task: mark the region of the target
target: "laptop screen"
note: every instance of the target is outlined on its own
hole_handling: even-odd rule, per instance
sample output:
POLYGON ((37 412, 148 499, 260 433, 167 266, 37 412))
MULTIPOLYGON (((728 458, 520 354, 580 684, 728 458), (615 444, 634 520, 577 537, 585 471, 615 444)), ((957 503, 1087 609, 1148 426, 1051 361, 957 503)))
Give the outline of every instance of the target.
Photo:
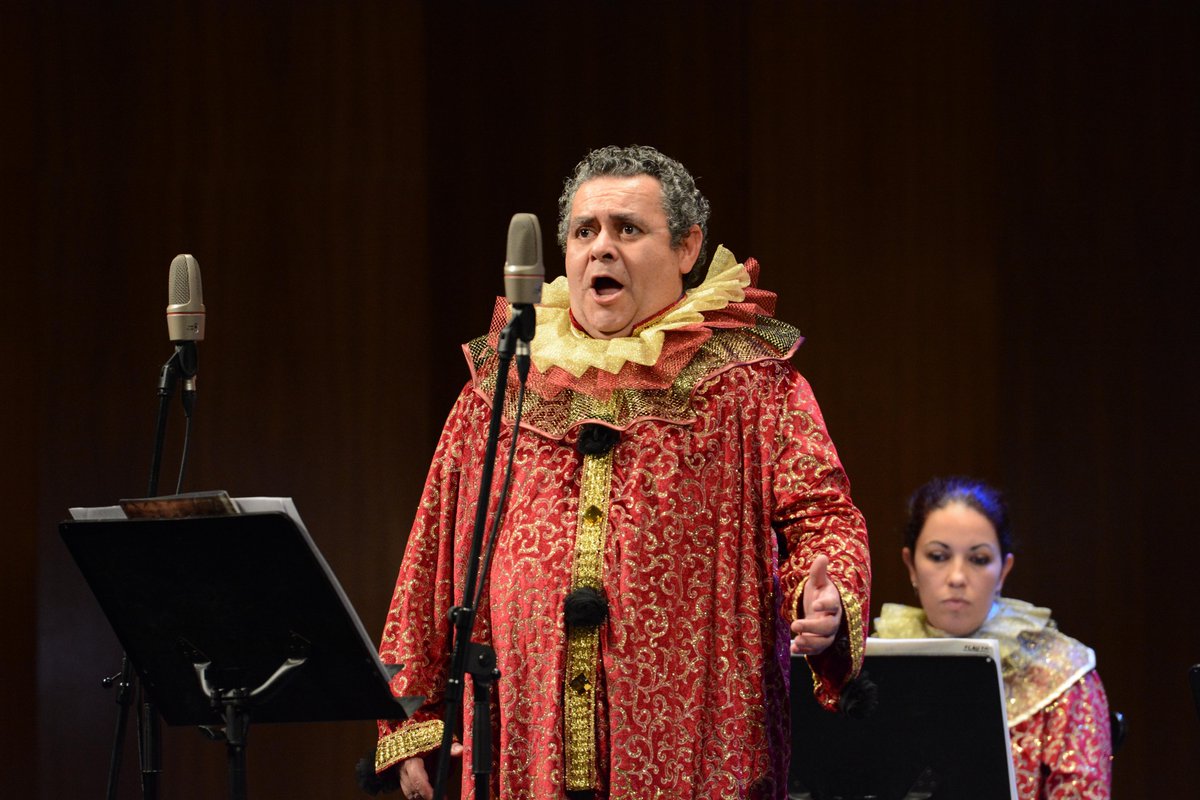
POLYGON ((877 702, 870 713, 858 718, 823 710, 812 696, 812 677, 805 658, 793 657, 791 675, 792 748, 788 796, 797 800, 1009 800, 1016 797, 998 649, 993 640, 954 639, 868 640, 863 672, 877 688, 877 702))

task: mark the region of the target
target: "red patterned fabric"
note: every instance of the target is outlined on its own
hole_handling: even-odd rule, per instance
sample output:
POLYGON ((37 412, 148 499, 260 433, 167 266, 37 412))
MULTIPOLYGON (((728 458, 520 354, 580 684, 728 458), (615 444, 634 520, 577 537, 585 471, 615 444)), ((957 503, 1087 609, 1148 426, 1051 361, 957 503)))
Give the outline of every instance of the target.
MULTIPOLYGON (((637 418, 624 429, 613 452, 602 582, 611 608, 600 632, 596 701, 597 798, 786 798, 789 729, 787 692, 789 624, 809 565, 819 553, 831 558, 829 573, 847 605, 844 629, 834 647, 812 660, 820 702, 834 707, 840 688, 861 666, 870 576, 866 529, 809 385, 784 358, 725 366, 694 388, 690 423, 637 418), (775 530, 786 539, 788 553, 780 564, 775 530)), ((495 647, 502 676, 493 691, 494 748, 493 797, 547 800, 564 797, 564 600, 571 586, 583 458, 576 449, 580 428, 574 425, 559 439, 522 429, 515 454, 513 483, 475 638, 495 647)), ((447 611, 460 597, 490 412, 488 402, 470 385, 460 394, 439 440, 402 564, 379 651, 385 662, 404 664, 391 686, 398 695, 424 695, 428 702, 403 724, 381 721, 378 769, 437 747, 430 733, 438 726, 446 670, 447 611)), ((501 476, 513 427, 504 421, 495 474, 501 476)), ((469 736, 463 760, 465 797, 472 797, 469 736)), ((471 692, 467 690, 464 730, 471 730, 471 692)))
POLYGON ((1110 797, 1111 777, 1111 728, 1107 698, 1098 673, 1093 669, 1069 688, 1052 703, 1010 730, 1018 792, 1021 800, 1106 800, 1110 797))

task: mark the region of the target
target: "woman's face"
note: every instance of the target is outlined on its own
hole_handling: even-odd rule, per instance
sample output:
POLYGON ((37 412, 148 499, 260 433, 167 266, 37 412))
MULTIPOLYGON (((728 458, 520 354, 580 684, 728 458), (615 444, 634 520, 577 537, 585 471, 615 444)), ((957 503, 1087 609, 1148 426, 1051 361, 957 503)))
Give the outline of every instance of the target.
POLYGON ((969 636, 982 625, 1013 563, 1013 555, 1002 556, 996 531, 987 517, 964 503, 954 502, 929 514, 912 550, 903 547, 902 556, 925 613, 932 625, 954 636, 969 636))

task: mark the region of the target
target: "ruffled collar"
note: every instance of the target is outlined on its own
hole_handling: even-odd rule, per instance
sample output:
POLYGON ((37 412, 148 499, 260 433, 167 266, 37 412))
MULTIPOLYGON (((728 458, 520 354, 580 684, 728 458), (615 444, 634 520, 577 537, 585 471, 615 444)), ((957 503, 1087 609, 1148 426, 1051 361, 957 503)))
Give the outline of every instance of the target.
MULTIPOLYGON (((1002 597, 997 599, 982 626, 967 638, 997 640, 1000 649, 1002 674, 1005 686, 1009 727, 1015 726, 1051 703, 1095 666, 1095 654, 1090 648, 1058 631, 1050 610, 1016 599, 1002 597)), ((875 635, 881 638, 955 638, 930 624, 923 608, 886 602, 875 622, 875 635)))
POLYGON ((563 275, 543 287, 542 302, 537 308, 537 333, 530 345, 532 363, 542 373, 558 367, 578 379, 591 367, 615 375, 628 363, 650 366, 656 364, 662 352, 666 331, 702 324, 705 312, 718 310, 745 299, 745 290, 752 282, 744 265, 737 262, 732 253, 722 246, 718 246, 705 279, 699 286, 685 293, 681 299, 634 330, 631 336, 608 339, 594 339, 576 326, 571 319, 567 279, 563 275))
MULTIPOLYGON (((734 366, 765 361, 787 361, 803 339, 798 329, 773 317, 777 296, 756 286, 760 267, 752 257, 740 265, 729 250, 718 246, 704 282, 655 317, 639 325, 633 336, 607 340, 593 339, 571 324, 565 279, 544 287, 543 304, 536 307, 537 331, 531 345, 531 361, 521 425, 556 440, 581 423, 596 422, 621 430, 638 420, 651 418, 671 423, 690 424, 696 417, 691 405, 692 393, 701 385, 734 366)), ((490 333, 464 345, 475 392, 487 402, 492 402, 499 360, 496 351, 499 334, 509 320, 510 306, 498 297, 490 333)), ((517 380, 510 376, 502 416, 513 420, 517 403, 517 380)))

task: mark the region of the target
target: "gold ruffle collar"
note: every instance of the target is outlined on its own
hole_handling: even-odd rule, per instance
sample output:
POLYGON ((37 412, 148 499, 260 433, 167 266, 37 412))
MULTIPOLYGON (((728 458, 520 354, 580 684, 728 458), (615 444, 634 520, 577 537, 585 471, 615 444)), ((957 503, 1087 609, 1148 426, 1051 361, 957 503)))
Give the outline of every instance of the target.
MULTIPOLYGON (((1009 727, 1019 724, 1051 703, 1095 666, 1095 654, 1090 648, 1058 631, 1049 609, 1011 598, 998 598, 981 628, 968 638, 997 640, 1001 655, 1001 669, 1005 687, 1009 727)), ((875 635, 881 638, 952 638, 949 633, 930 625, 922 608, 886 602, 875 622, 875 635)))
MULTIPOLYGON (((650 418, 687 425, 696 419, 690 400, 697 387, 733 366, 771 360, 786 361, 804 339, 797 328, 773 318, 775 294, 756 288, 759 266, 753 258, 740 265, 729 250, 718 246, 704 283, 688 292, 683 299, 637 329, 632 337, 598 341, 575 329, 570 320, 564 282, 559 289, 544 288, 543 298, 547 305, 537 307, 537 332, 531 345, 531 368, 522 413, 522 426, 557 440, 578 424, 596 422, 621 430, 636 421, 650 418)), ((495 350, 497 336, 509 316, 507 304, 500 298, 490 334, 464 344, 475 392, 490 403, 493 399, 499 360, 495 350)), ((503 403, 503 417, 511 422, 516 413, 518 389, 514 366, 510 366, 510 377, 503 403)))
POLYGON ((661 354, 666 331, 702 323, 706 312, 720 309, 732 302, 741 302, 745 297, 744 289, 751 284, 749 273, 724 246, 717 246, 705 280, 662 314, 639 326, 631 336, 597 340, 575 326, 571 320, 567 278, 563 275, 543 287, 542 302, 536 307, 537 333, 530 344, 531 362, 542 373, 556 366, 577 378, 592 367, 615 375, 628 362, 648 366, 655 364, 661 354))

